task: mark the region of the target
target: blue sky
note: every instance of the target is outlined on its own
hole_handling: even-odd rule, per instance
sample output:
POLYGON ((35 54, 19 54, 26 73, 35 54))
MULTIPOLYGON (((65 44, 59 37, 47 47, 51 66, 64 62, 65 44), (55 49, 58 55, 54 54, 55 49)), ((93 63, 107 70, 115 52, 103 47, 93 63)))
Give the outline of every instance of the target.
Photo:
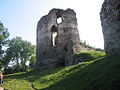
POLYGON ((37 24, 41 17, 47 14, 53 8, 58 8, 65 9, 70 8, 75 10, 77 16, 78 22, 78 26, 80 37, 81 40, 85 40, 86 42, 92 46, 98 47, 99 48, 103 48, 103 38, 101 26, 99 13, 100 13, 101 6, 104 0, 0 0, 0 19, 2 23, 3 21, 4 26, 7 28, 10 33, 10 38, 12 38, 16 36, 20 36, 25 40, 27 40, 33 43, 34 44, 36 44, 36 28, 37 24))

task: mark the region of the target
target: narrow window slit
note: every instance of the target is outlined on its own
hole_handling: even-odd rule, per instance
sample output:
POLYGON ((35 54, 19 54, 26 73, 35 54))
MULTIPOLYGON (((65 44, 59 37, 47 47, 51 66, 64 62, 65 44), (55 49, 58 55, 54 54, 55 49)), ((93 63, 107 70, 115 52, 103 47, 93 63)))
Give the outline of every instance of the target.
POLYGON ((57 33, 57 28, 54 24, 51 29, 51 36, 52 46, 55 47, 56 45, 56 39, 58 32, 57 33))

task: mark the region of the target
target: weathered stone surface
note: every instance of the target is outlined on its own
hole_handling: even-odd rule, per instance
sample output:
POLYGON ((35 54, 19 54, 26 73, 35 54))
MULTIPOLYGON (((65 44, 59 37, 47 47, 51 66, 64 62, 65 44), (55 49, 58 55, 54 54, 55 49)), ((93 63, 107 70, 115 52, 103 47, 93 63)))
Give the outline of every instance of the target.
POLYGON ((105 0, 105 2, 103 3, 100 15, 101 15, 102 28, 104 37, 104 46, 105 50, 108 55, 119 54, 120 54, 120 0, 105 0))
POLYGON ((37 28, 37 61, 35 67, 37 69, 42 69, 54 67, 60 66, 64 66, 71 65, 72 63, 72 61, 70 61, 69 57, 73 54, 82 50, 81 49, 80 43, 78 30, 77 25, 76 13, 71 9, 64 10, 60 9, 52 9, 48 14, 48 15, 42 17, 38 23, 37 28), (57 23, 57 21, 60 17, 62 20, 62 22, 57 23), (55 34, 56 38, 54 38, 54 36, 55 34))

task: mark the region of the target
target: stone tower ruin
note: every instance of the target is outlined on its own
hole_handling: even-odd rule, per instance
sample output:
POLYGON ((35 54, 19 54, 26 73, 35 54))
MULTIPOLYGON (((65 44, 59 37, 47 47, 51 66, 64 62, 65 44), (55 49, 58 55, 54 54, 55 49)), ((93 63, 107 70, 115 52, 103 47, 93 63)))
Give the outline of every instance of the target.
POLYGON ((73 54, 80 51, 80 45, 79 34, 77 26, 78 24, 77 25, 76 13, 71 9, 64 10, 60 9, 52 9, 48 14, 48 15, 43 16, 38 23, 37 28, 37 59, 35 67, 38 69, 42 69, 61 66, 66 66, 71 64, 73 62, 69 60, 69 57, 73 54))
POLYGON ((105 2, 103 3, 100 15, 101 15, 102 28, 104 37, 104 46, 105 50, 108 55, 119 54, 120 54, 120 0, 105 0, 105 2))

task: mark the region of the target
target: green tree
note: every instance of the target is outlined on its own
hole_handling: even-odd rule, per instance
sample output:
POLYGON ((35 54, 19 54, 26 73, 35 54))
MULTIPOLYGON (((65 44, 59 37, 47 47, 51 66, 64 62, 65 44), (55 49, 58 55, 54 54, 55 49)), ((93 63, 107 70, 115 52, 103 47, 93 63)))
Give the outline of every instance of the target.
POLYGON ((0 20, 0 66, 2 66, 3 62, 2 64, 3 60, 2 61, 4 52, 3 47, 7 45, 9 40, 8 39, 9 35, 10 35, 6 27, 5 29, 3 23, 2 24, 0 20))
POLYGON ((33 68, 36 62, 36 55, 35 55, 31 57, 29 65, 32 69, 33 68))
POLYGON ((29 61, 29 65, 32 69, 33 68, 36 62, 36 46, 34 46, 34 51, 32 56, 29 61))
POLYGON ((30 43, 30 42, 22 40, 22 38, 20 37, 16 37, 11 40, 10 41, 9 46, 6 52, 5 59, 7 63, 7 61, 10 62, 11 61, 15 63, 15 65, 18 70, 19 72, 21 68, 24 72, 26 69, 26 62, 29 61, 34 54, 35 46, 30 43))
POLYGON ((21 60, 20 58, 21 62, 21 65, 23 70, 26 70, 26 62, 31 60, 31 58, 35 56, 35 46, 31 44, 31 43, 26 41, 22 41, 21 43, 20 56, 21 60))

